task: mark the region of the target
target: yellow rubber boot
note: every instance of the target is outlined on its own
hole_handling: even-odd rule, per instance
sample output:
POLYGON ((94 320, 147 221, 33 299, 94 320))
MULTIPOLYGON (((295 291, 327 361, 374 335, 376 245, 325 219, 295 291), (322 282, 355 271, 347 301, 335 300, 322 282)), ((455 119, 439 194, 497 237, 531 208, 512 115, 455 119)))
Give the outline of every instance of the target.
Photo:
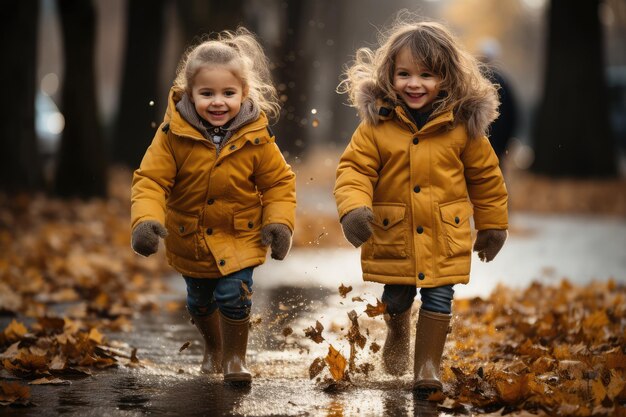
POLYGON ((440 380, 440 366, 445 343, 449 329, 451 315, 433 312, 422 309, 420 309, 419 315, 416 327, 416 332, 414 360, 414 381, 413 388, 420 397, 425 399, 431 394, 442 391, 442 384, 440 380))
POLYGON ((386 372, 392 375, 401 375, 407 372, 410 368, 409 360, 410 338, 410 323, 411 307, 404 312, 394 315, 385 314, 384 318, 387 325, 387 333, 385 342, 382 353, 383 362, 383 366, 386 372))
POLYGON ((201 372, 206 373, 222 373, 222 344, 219 313, 217 310, 208 316, 191 316, 192 322, 197 328, 202 336, 205 344, 204 349, 204 355, 201 367, 201 372))
POLYGON ((220 313, 220 321, 222 333, 223 359, 222 363, 224 375, 224 382, 246 385, 251 383, 251 374, 246 367, 246 363, 245 359, 246 355, 249 329, 249 316, 240 320, 229 319, 220 313))

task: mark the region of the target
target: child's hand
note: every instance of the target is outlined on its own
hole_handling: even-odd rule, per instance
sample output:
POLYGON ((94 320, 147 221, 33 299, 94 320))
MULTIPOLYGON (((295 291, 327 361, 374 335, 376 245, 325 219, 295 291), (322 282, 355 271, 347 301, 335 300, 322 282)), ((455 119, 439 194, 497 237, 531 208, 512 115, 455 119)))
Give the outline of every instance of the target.
POLYGON ((373 232, 370 222, 374 219, 371 209, 367 207, 361 207, 350 211, 342 217, 340 221, 342 226, 343 232, 346 238, 354 247, 358 248, 369 239, 373 232))
POLYGON ((478 253, 480 260, 484 262, 488 262, 494 259, 504 244, 507 237, 507 230, 485 229, 487 230, 478 230, 477 235, 473 250, 478 253))
POLYGON ((264 246, 271 246, 271 258, 278 260, 283 260, 289 251, 291 244, 291 236, 292 234, 290 230, 286 225, 278 223, 271 223, 264 226, 261 230, 261 240, 264 246))
POLYGON ((135 252, 145 257, 157 252, 159 241, 159 237, 164 238, 166 237, 168 233, 164 226, 158 222, 149 220, 139 223, 132 232, 131 245, 135 252))

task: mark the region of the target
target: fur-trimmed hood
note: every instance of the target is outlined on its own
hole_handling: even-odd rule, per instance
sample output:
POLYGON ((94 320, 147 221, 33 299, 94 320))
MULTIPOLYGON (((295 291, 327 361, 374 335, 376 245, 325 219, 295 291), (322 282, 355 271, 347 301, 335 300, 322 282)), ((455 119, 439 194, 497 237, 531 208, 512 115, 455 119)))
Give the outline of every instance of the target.
MULTIPOLYGON (((497 118, 499 102, 496 94, 489 94, 485 99, 479 99, 469 100, 464 103, 462 108, 453 109, 454 119, 454 123, 460 123, 464 124, 470 138, 474 138, 486 136, 490 124, 497 118)), ((375 125, 384 120, 390 119, 398 106, 385 97, 383 90, 378 87, 373 80, 362 82, 357 88, 354 98, 354 107, 356 107, 360 118, 364 122, 375 125)))

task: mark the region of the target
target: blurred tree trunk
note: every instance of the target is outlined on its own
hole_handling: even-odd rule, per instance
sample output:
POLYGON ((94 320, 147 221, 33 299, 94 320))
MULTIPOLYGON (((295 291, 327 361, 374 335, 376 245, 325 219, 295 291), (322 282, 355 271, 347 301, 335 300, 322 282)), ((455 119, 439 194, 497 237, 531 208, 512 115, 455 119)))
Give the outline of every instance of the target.
POLYGON ((3 132, 0 138, 0 190, 10 192, 35 190, 42 186, 42 172, 35 131, 36 62, 37 40, 39 16, 39 0, 11 0, 3 3, 3 13, 7 16, 0 28, 0 45, 6 59, 0 66, 0 79, 4 81, 5 98, 0 101, 0 117, 2 121, 3 132))
POLYGON ((106 196, 106 160, 102 133, 98 120, 94 65, 95 23, 95 10, 91 0, 58 0, 64 45, 64 75, 61 106, 66 122, 60 145, 55 181, 55 190, 58 195, 65 197, 75 196, 84 198, 106 196))
POLYGON ((602 29, 598 17, 600 0, 571 1, 567 0, 551 0, 549 15, 549 28, 543 98, 537 113, 533 135, 536 158, 532 169, 536 172, 552 176, 599 177, 616 176, 617 166, 614 140, 609 119, 608 94, 605 77, 602 29))
POLYGON ((310 1, 304 0, 290 0, 285 2, 284 14, 283 41, 273 53, 275 66, 275 81, 283 106, 280 119, 275 129, 278 143, 285 156, 292 158, 302 156, 308 146, 309 109, 308 98, 309 75, 312 64, 310 51, 307 46, 306 37, 309 27, 310 13, 310 1))
POLYGON ((160 107, 156 105, 159 89, 160 61, 163 45, 165 0, 127 0, 126 43, 124 65, 124 72, 120 97, 120 104, 117 116, 113 140, 113 161, 132 167, 137 168, 145 152, 151 142, 156 128, 161 123, 162 115, 156 113, 160 107))
POLYGON ((176 9, 180 19, 184 38, 183 40, 185 48, 198 41, 200 36, 213 32, 217 32, 225 30, 234 30, 240 25, 244 25, 243 17, 243 0, 234 0, 225 2, 221 0, 176 0, 176 9))

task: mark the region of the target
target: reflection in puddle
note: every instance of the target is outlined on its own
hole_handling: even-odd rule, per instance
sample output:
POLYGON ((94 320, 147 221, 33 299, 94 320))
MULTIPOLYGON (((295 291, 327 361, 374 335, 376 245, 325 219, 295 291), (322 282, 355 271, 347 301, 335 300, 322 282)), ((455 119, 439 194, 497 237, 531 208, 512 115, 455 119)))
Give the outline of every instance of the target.
POLYGON ((334 400, 332 401, 331 401, 327 408, 327 417, 343 417, 344 415, 344 407, 342 403, 338 401, 334 400))

